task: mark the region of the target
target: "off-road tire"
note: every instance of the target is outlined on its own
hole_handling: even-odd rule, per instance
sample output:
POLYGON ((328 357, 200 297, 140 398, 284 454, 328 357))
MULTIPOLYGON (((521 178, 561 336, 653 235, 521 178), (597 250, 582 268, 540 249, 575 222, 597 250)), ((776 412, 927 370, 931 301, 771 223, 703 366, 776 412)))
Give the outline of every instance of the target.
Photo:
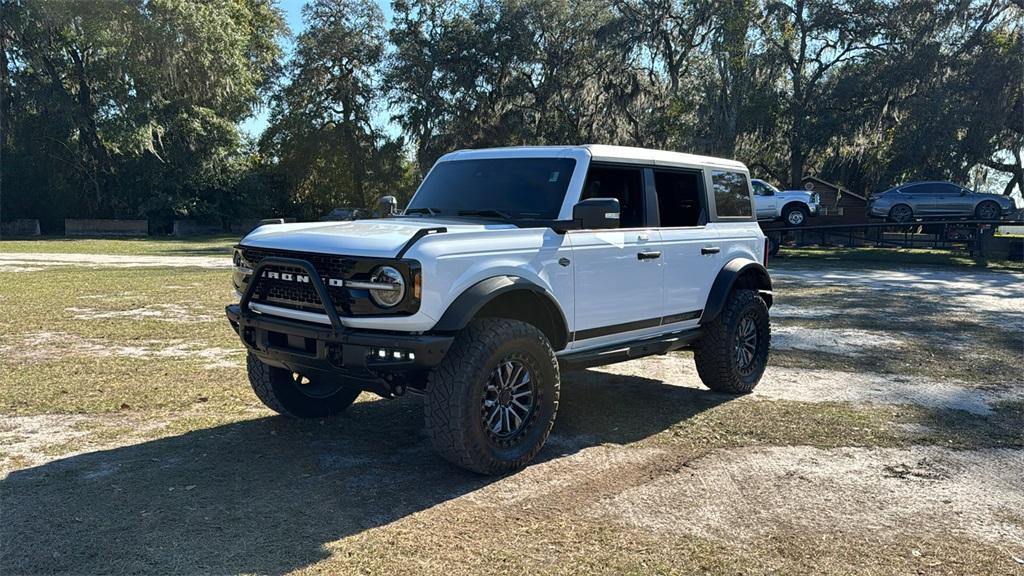
POLYGON ((441 364, 434 368, 428 378, 424 404, 426 431, 435 449, 447 460, 458 466, 482 474, 500 474, 520 468, 529 463, 543 447, 553 425, 559 401, 560 379, 558 362, 549 342, 542 332, 530 324, 510 319, 485 318, 475 320, 459 333, 441 364), (504 362, 512 354, 525 365, 535 386, 533 410, 519 432, 500 444, 489 435, 483 420, 483 406, 485 390, 498 364, 504 362))
POLYGON ((250 383, 257 397, 269 408, 282 415, 295 418, 321 418, 338 414, 350 406, 360 394, 359 388, 340 387, 331 395, 324 397, 312 397, 303 393, 297 386, 290 371, 265 364, 250 352, 247 357, 247 370, 250 383))
POLYGON ((975 213, 975 218, 981 220, 998 219, 1001 213, 1001 209, 997 202, 989 201, 983 201, 976 206, 975 213), (990 210, 991 210, 992 214, 982 214, 990 210))
POLYGON ((788 226, 802 226, 806 224, 810 214, 807 208, 798 204, 791 204, 783 207, 782 218, 783 222, 788 226), (795 212, 801 213, 802 217, 799 222, 794 223, 790 221, 791 215, 795 212))
POLYGON ((763 375, 768 359, 770 344, 770 320, 766 303, 755 290, 741 289, 733 292, 725 307, 716 319, 703 327, 703 333, 694 348, 694 357, 697 370, 702 382, 712 391, 735 394, 744 394, 752 391, 763 375), (751 371, 747 373, 741 370, 737 360, 737 333, 741 319, 752 316, 757 333, 756 347, 751 371))

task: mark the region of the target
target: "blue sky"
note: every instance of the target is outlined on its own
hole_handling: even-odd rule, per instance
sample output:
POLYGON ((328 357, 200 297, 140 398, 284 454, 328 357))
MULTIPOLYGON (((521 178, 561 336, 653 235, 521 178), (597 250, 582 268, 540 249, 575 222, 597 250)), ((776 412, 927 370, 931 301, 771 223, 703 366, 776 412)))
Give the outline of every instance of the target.
MULTIPOLYGON (((294 43, 294 37, 300 34, 304 29, 304 24, 302 18, 302 7, 306 4, 306 0, 279 0, 278 5, 283 10, 287 24, 293 36, 285 40, 284 45, 286 59, 290 56, 294 43)), ((254 116, 242 122, 240 126, 242 131, 256 138, 260 136, 266 128, 268 124, 269 111, 268 107, 264 106, 257 110, 254 116)), ((377 2, 384 15, 386 23, 390 22, 392 14, 390 1, 377 2)), ((381 118, 384 124, 388 123, 386 118, 381 118)), ((388 130, 394 130, 390 126, 388 130)))

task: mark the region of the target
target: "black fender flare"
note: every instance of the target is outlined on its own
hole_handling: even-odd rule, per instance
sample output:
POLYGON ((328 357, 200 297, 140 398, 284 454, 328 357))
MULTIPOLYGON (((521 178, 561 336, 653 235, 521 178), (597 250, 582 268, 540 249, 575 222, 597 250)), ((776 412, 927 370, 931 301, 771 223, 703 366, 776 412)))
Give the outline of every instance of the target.
MULTIPOLYGON (((526 291, 538 297, 547 309, 541 313, 553 316, 550 329, 545 331, 555 351, 562 349, 569 341, 568 325, 564 313, 554 297, 544 288, 526 279, 516 276, 502 275, 484 279, 465 290, 453 301, 431 331, 452 333, 459 331, 466 327, 484 307, 504 295, 518 291, 526 291)), ((537 313, 542 311, 532 310, 524 313, 537 313)))
POLYGON ((744 278, 744 287, 757 289, 765 299, 770 308, 772 301, 772 286, 770 277, 765 267, 760 263, 747 258, 738 257, 729 261, 719 272, 713 283, 700 319, 700 324, 704 324, 714 321, 724 308, 729 296, 740 279, 744 278))

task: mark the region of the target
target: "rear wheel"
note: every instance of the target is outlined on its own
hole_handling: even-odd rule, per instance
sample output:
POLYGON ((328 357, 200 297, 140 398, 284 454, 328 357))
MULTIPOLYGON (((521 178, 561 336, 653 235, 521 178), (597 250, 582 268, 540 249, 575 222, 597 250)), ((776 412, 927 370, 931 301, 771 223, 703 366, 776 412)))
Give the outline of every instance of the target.
POLYGON ((764 374, 769 353, 770 335, 770 323, 767 304, 755 290, 740 289, 734 292, 719 316, 712 322, 704 326, 704 332, 694 349, 694 357, 697 370, 702 381, 710 390, 736 394, 750 393, 764 374))
POLYGON ((545 335, 532 325, 516 320, 487 318, 474 321, 460 333, 440 365, 431 372, 427 384, 425 408, 426 429, 435 449, 452 463, 477 473, 496 474, 520 468, 530 462, 543 446, 550 432, 557 411, 560 383, 558 363, 545 335))
POLYGON ((994 220, 999 218, 1001 212, 1000 207, 996 202, 988 201, 983 201, 976 207, 975 214, 976 218, 980 220, 994 220))
POLYGON ((913 217, 912 209, 907 204, 899 204, 890 208, 889 219, 895 222, 900 223, 909 222, 913 217))
POLYGON ((314 418, 330 416, 341 412, 353 403, 360 394, 360 390, 344 386, 340 379, 325 377, 309 378, 282 368, 273 367, 262 362, 250 352, 247 358, 247 369, 250 383, 258 398, 269 408, 283 415, 298 418, 314 418))

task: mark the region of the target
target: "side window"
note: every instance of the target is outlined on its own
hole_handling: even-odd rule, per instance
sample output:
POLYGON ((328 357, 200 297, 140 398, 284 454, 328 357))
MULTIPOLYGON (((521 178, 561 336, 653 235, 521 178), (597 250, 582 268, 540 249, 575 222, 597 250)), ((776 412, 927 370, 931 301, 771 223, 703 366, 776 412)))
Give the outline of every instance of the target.
POLYGON ((931 192, 927 184, 917 184, 904 187, 901 192, 905 194, 926 194, 931 192))
POLYGON ((750 217, 752 213, 750 190, 745 174, 737 172, 713 170, 711 174, 717 215, 723 217, 750 217))
POLYGON ((950 183, 943 183, 941 184, 937 184, 933 186, 936 193, 951 195, 958 195, 961 189, 960 187, 950 183))
POLYGON ((752 185, 753 193, 758 196, 767 196, 767 188, 759 181, 752 181, 752 185))
POLYGON ((703 188, 701 184, 702 176, 701 172, 693 172, 658 170, 654 170, 655 183, 660 223, 660 227, 682 227, 703 225, 706 220, 703 203, 703 188))
POLYGON ((642 169, 634 168, 592 165, 589 169, 581 199, 598 198, 616 198, 620 204, 620 228, 638 228, 644 226, 643 184, 642 169))

